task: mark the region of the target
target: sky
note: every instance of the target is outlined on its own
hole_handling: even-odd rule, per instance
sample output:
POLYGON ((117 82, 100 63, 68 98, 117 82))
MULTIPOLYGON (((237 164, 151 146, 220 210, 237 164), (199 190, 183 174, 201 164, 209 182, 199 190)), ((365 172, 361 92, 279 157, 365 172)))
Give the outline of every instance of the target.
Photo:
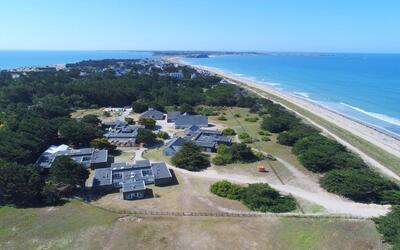
POLYGON ((400 53, 400 1, 396 0, 379 1, 375 0, 263 0, 112 0, 0 0, 0 49, 5 50, 209 50, 236 51, 277 51, 322 52, 345 52, 400 53))

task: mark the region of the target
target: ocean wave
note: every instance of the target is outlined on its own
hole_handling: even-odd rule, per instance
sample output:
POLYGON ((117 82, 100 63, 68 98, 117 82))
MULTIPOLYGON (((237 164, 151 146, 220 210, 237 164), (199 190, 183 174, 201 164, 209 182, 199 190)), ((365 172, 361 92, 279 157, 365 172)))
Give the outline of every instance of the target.
POLYGON ((367 115, 376 119, 381 120, 394 125, 400 126, 400 119, 399 119, 385 115, 383 114, 366 111, 360 108, 352 106, 348 104, 341 102, 340 104, 357 111, 367 115))
POLYGON ((309 98, 309 94, 305 92, 293 92, 294 94, 308 99, 309 98))

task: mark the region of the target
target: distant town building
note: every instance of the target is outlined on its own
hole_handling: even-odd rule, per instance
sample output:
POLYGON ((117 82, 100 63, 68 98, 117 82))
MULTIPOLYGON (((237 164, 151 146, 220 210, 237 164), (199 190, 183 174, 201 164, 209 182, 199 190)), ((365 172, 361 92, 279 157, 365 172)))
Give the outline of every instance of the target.
POLYGON ((155 163, 151 163, 147 160, 138 160, 134 164, 122 163, 113 163, 110 168, 100 169, 96 169, 94 175, 92 186, 92 190, 95 192, 109 192, 116 189, 120 189, 123 199, 130 200, 144 198, 147 192, 146 184, 154 184, 157 186, 171 185, 173 181, 172 175, 165 162, 155 163))
POLYGON ((112 160, 108 155, 108 150, 101 150, 93 148, 89 148, 73 149, 68 146, 63 144, 59 146, 51 146, 45 151, 41 155, 38 159, 36 163, 38 165, 43 169, 49 169, 53 163, 58 157, 62 156, 66 156, 70 158, 76 162, 84 165, 85 167, 93 169, 109 167, 112 160))
POLYGON ((183 138, 179 137, 178 137, 171 139, 165 146, 163 150, 163 154, 167 156, 172 156, 176 154, 180 149, 183 143, 187 142, 187 140, 183 138))
POLYGON ((183 75, 182 71, 177 72, 169 73, 170 78, 171 77, 179 80, 184 78, 184 73, 183 75))

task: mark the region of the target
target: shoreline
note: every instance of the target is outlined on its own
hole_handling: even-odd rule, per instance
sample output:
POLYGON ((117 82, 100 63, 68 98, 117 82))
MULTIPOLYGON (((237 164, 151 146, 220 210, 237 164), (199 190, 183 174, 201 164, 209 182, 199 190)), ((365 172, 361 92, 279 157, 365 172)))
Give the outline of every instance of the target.
MULTIPOLYGON (((195 65, 181 61, 179 57, 165 57, 164 59, 173 63, 189 66, 195 69, 208 72, 219 76, 231 83, 245 88, 265 98, 269 98, 261 94, 263 93, 270 96, 274 96, 313 114, 326 121, 356 136, 361 138, 400 159, 400 140, 393 135, 389 135, 372 126, 351 118, 345 115, 305 98, 300 97, 296 95, 279 90, 272 86, 263 84, 254 80, 238 76, 218 69, 205 66, 195 65)), ((344 140, 321 125, 311 119, 288 107, 279 101, 274 101, 279 103, 288 109, 293 111, 310 122, 317 126, 353 151, 359 154, 366 162, 375 167, 382 173, 397 180, 400 180, 399 176, 391 170, 374 159, 353 145, 344 140)))

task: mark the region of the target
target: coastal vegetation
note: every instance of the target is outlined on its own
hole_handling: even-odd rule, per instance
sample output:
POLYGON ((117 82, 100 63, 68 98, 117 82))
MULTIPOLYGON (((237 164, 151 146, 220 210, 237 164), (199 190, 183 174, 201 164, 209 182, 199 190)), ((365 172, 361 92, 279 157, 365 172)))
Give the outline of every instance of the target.
POLYGON ((203 169, 208 168, 210 165, 209 156, 203 153, 202 152, 202 148, 193 142, 189 141, 184 143, 183 143, 181 148, 171 159, 173 164, 177 167, 189 170, 190 171, 199 171, 203 169))
POLYGON ((217 147, 217 156, 215 156, 212 160, 214 164, 218 165, 222 165, 234 163, 248 163, 258 161, 260 160, 260 157, 253 152, 251 148, 244 143, 233 143, 233 144, 229 146, 222 144, 217 147))
POLYGON ((279 213, 288 212, 292 211, 296 209, 296 203, 293 197, 287 196, 283 196, 269 186, 270 185, 264 183, 250 184, 246 187, 243 187, 236 184, 233 184, 227 181, 219 181, 210 186, 210 191, 219 196, 240 201, 249 208, 254 211, 279 213))
POLYGON ((385 241, 389 243, 393 245, 393 249, 400 249, 400 206, 394 206, 391 212, 390 211, 387 215, 376 218, 373 219, 377 226, 377 230, 383 235, 384 242, 385 241))

